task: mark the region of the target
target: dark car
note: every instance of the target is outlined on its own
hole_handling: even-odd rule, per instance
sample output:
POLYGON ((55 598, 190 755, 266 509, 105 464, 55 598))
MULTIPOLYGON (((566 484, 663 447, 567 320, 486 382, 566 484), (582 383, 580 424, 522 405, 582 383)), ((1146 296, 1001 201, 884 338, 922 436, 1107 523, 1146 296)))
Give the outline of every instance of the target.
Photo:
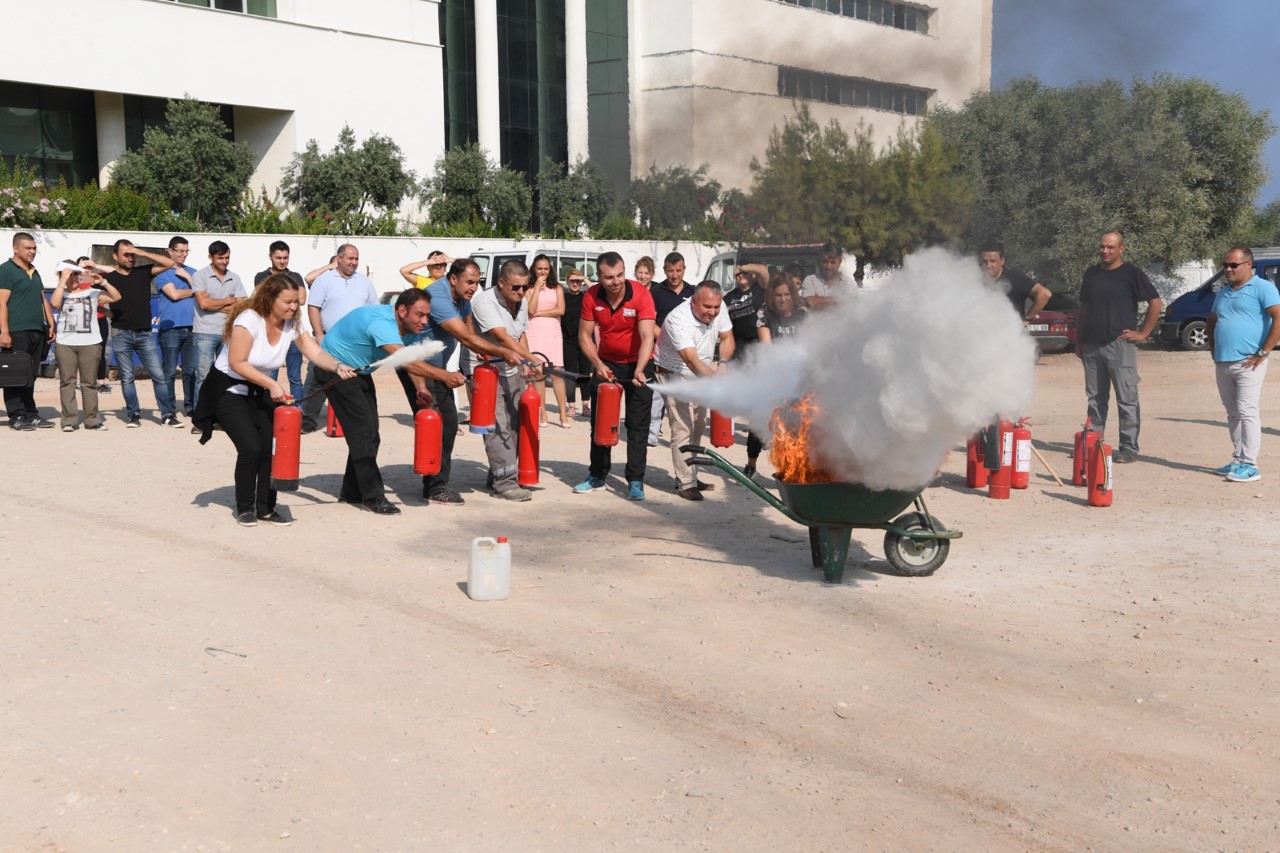
MULTIPOLYGON (((1167 307, 1159 326, 1159 338, 1163 343, 1191 350, 1204 350, 1208 347, 1207 322, 1217 292, 1224 282, 1223 270, 1219 269, 1207 282, 1175 299, 1167 307)), ((1254 269, 1256 275, 1275 283, 1280 275, 1280 248, 1254 249, 1254 269)))

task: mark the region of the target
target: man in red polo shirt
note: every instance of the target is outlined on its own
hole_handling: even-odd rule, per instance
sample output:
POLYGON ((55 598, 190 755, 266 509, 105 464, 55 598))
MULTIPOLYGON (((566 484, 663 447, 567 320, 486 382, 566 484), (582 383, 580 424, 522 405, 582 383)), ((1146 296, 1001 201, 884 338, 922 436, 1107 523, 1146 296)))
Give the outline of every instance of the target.
POLYGON ((629 500, 644 500, 644 474, 647 462, 647 441, 653 392, 647 381, 654 343, 656 311, 652 297, 646 289, 631 284, 626 277, 625 263, 617 252, 606 252, 597 259, 598 282, 583 295, 579 333, 580 354, 594 367, 591 385, 592 429, 589 475, 585 481, 573 487, 574 493, 586 493, 605 488, 605 479, 611 467, 611 448, 594 442, 595 420, 600 415, 597 399, 598 386, 612 378, 624 387, 627 452, 626 476, 629 500))

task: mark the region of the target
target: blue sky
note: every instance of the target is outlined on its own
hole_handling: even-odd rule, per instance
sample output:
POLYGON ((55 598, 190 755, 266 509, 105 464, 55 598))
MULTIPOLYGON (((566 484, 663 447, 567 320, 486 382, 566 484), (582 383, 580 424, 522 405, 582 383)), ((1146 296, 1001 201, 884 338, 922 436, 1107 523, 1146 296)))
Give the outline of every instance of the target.
MULTIPOLYGON (((1118 79, 1126 81, 1160 72, 1203 78, 1225 90, 1243 95, 1255 110, 1270 110, 1272 121, 1280 124, 1280 51, 1275 47, 1280 39, 1280 0, 1083 0, 994 0, 993 87, 1031 74, 1051 85, 1067 85, 1083 80, 1118 79)), ((1264 155, 1270 178, 1256 199, 1260 206, 1280 198, 1280 134, 1271 136, 1264 155)))

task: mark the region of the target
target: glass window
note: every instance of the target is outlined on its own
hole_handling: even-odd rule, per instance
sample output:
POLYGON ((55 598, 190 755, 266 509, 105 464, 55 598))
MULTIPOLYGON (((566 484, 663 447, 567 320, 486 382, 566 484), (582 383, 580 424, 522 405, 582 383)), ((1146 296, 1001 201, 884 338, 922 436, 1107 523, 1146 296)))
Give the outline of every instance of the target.
POLYGON ((98 168, 95 103, 93 92, 0 81, 0 151, 9 167, 20 157, 50 186, 65 178, 69 185, 81 185, 98 178, 98 168))

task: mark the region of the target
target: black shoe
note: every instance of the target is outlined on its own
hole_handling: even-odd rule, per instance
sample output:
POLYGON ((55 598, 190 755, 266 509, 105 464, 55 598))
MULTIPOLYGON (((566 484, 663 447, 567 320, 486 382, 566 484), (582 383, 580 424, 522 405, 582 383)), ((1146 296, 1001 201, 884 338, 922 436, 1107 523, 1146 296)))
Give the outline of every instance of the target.
POLYGON ((33 424, 35 428, 44 429, 53 428, 55 425, 53 421, 40 418, 37 416, 28 419, 29 422, 33 424))
POLYGON ((137 414, 132 414, 127 416, 126 424, 126 428, 139 428, 141 425, 140 416, 137 414))
POLYGON ((378 497, 365 500, 360 503, 361 508, 374 514, 387 515, 397 515, 401 513, 400 508, 392 504, 384 497, 378 497))
POLYGON ((457 490, 447 485, 435 486, 428 495, 428 499, 431 503, 452 506, 458 506, 466 504, 464 500, 457 490))
POLYGON ((702 482, 703 481, 696 481, 696 489, 701 492, 704 491, 710 491, 714 490, 715 486, 714 484, 702 482))
POLYGON ((278 507, 269 513, 257 516, 257 520, 269 526, 284 527, 291 525, 294 520, 286 507, 278 507))
POLYGON ((108 394, 113 392, 111 386, 105 383, 101 383, 103 384, 99 384, 97 389, 99 393, 104 393, 108 394))
POLYGON ((318 431, 318 427, 314 425, 303 424, 301 428, 301 434, 306 435, 311 434, 318 431))
POLYGON ((35 424, 23 416, 11 416, 9 422, 10 428, 19 431, 34 431, 36 428, 35 424))
POLYGON ((163 426, 175 427, 180 428, 184 426, 183 422, 178 419, 176 415, 170 415, 163 418, 161 422, 163 426))
POLYGON ((747 479, 754 481, 757 472, 755 464, 748 463, 743 467, 742 472, 747 479))
POLYGON ((339 503, 358 504, 362 503, 362 499, 358 497, 350 497, 339 495, 337 499, 339 503))
POLYGON ((702 493, 695 487, 690 487, 678 491, 677 494, 682 498, 691 501, 700 501, 704 500, 702 493))
POLYGON ((1129 449, 1118 449, 1113 456, 1113 462, 1123 464, 1136 462, 1138 458, 1137 452, 1129 449))
POLYGON ((258 521, 253 512, 236 513, 236 520, 239 525, 243 527, 249 527, 256 526, 258 521))

